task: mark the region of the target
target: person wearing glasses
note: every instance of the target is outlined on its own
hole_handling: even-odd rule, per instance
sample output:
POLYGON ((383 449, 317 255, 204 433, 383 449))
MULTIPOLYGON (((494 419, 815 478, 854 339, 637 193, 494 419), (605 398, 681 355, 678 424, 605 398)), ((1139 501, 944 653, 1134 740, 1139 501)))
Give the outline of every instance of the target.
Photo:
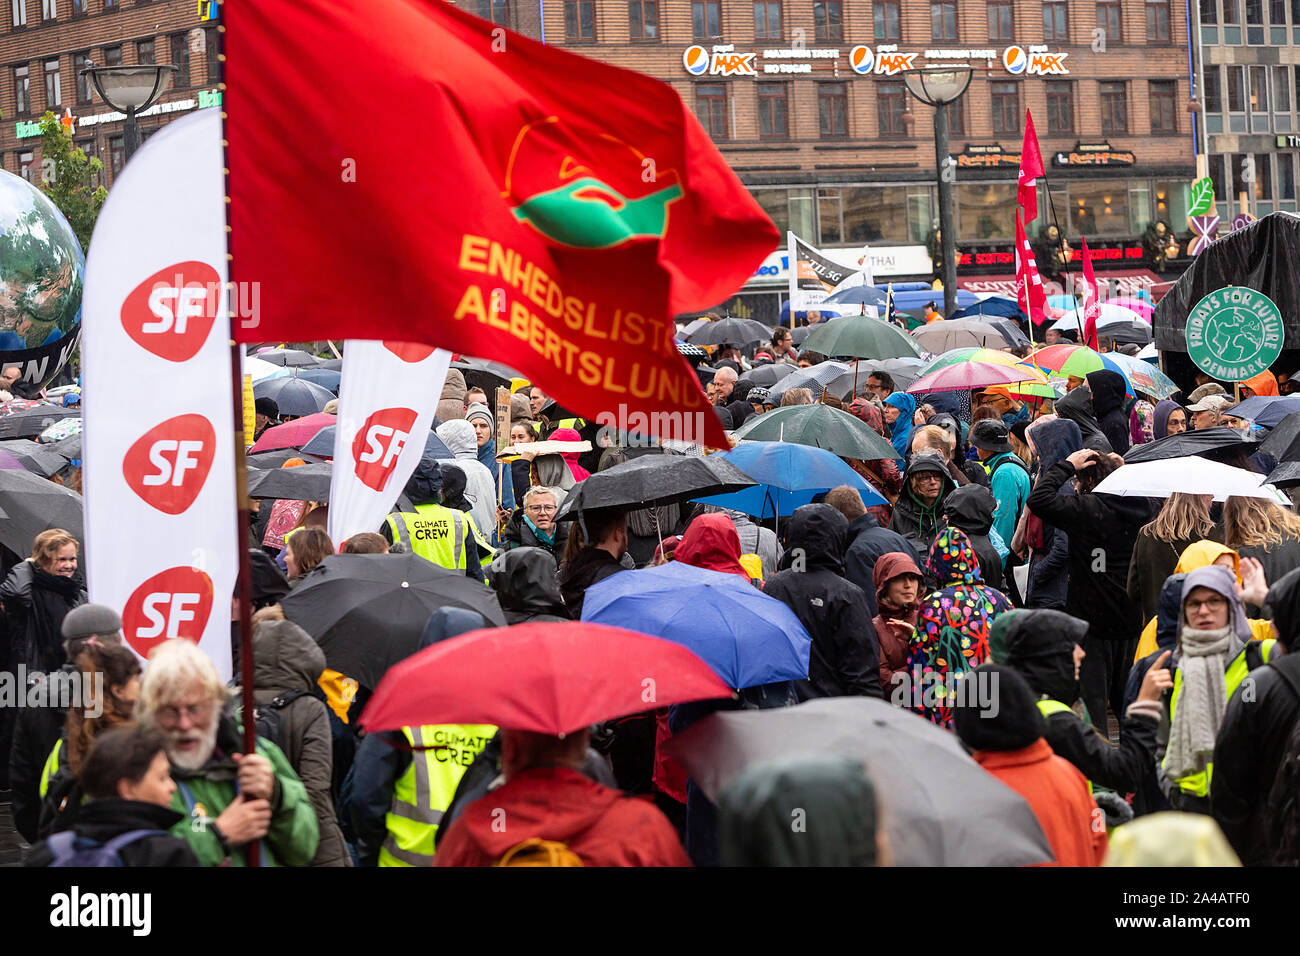
POLYGON ((525 493, 523 508, 516 511, 507 524, 502 539, 502 547, 507 550, 523 547, 539 547, 551 553, 558 562, 562 559, 567 541, 568 527, 566 522, 559 522, 555 520, 558 509, 556 494, 551 489, 541 486, 534 486, 525 493))
POLYGON ((771 351, 774 362, 780 364, 797 364, 797 352, 794 347, 791 330, 779 327, 774 332, 771 342, 771 351))
POLYGON ((898 390, 891 376, 887 373, 877 372, 870 375, 867 380, 865 388, 869 397, 874 397, 882 402, 891 394, 898 390))

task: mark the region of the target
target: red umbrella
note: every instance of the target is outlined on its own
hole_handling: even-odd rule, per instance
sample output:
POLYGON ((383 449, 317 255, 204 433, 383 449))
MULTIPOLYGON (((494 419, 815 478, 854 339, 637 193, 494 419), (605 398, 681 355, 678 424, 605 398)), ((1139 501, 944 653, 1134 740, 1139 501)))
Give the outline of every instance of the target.
POLYGON ((915 380, 906 392, 918 394, 946 391, 974 390, 1000 384, 1008 384, 1029 381, 1047 385, 1047 379, 1038 369, 1022 364, 1008 366, 976 361, 967 361, 937 369, 915 380))
POLYGON ((551 735, 571 733, 598 722, 683 702, 731 697, 733 693, 703 660, 682 645, 621 628, 580 622, 526 624, 478 630, 435 644, 390 667, 361 715, 359 724, 369 732, 421 725, 452 723, 487 724, 551 735))
POLYGON ((325 427, 337 424, 337 415, 318 412, 267 429, 250 449, 250 454, 284 448, 298 448, 305 444, 325 427))

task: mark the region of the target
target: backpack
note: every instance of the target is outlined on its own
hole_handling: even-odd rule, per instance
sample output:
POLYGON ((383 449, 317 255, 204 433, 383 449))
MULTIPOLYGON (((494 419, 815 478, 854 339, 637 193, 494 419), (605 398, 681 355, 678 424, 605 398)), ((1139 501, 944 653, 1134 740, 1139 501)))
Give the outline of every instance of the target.
POLYGON ((990 481, 995 473, 1003 466, 1007 464, 1016 464, 1028 475, 1029 469, 1020 458, 1012 453, 1008 454, 999 458, 999 459, 987 473, 990 481))
POLYGON ((76 836, 73 831, 63 831, 48 837, 46 844, 53 856, 50 867, 121 867, 126 865, 119 854, 125 846, 147 837, 168 835, 165 831, 153 829, 139 829, 120 834, 103 844, 89 838, 76 836))
POLYGON ((581 867, 585 864, 578 855, 572 851, 565 842, 546 840, 534 837, 522 842, 508 850, 494 865, 498 867, 517 866, 546 867, 581 867))
POLYGON ((283 709, 300 697, 313 694, 310 690, 298 689, 279 695, 267 704, 256 706, 254 710, 254 721, 257 735, 272 742, 284 753, 288 754, 284 717, 282 713, 283 709))
MULTIPOLYGON (((1270 865, 1297 865, 1300 861, 1300 719, 1291 730, 1278 765, 1275 777, 1264 806, 1268 832, 1273 834, 1275 840, 1270 865)), ((1286 655, 1270 664, 1295 697, 1300 698, 1300 656, 1286 655)))

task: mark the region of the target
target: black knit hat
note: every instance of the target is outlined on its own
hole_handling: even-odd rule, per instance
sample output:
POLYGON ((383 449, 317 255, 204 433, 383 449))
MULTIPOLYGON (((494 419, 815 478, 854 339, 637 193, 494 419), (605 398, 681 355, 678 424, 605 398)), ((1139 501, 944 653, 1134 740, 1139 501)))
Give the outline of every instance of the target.
POLYGON ((965 675, 966 687, 958 686, 957 706, 953 708, 955 732, 968 749, 1001 752, 1019 750, 1033 743, 1045 734, 1047 724, 1038 708, 1034 693, 1021 675, 1008 667, 995 664, 984 664, 965 675))

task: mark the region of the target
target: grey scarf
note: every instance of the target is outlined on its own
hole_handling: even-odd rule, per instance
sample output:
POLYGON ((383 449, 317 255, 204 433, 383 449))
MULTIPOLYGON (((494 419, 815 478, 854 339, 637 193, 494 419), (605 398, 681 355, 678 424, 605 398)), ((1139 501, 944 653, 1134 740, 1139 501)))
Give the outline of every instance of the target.
POLYGON ((1181 686, 1179 698, 1173 714, 1164 764, 1165 775, 1174 780, 1205 770, 1212 757, 1217 736, 1227 705, 1225 672, 1228 665, 1242 649, 1243 644, 1231 624, 1219 629, 1199 630, 1184 625, 1179 634, 1181 686))

